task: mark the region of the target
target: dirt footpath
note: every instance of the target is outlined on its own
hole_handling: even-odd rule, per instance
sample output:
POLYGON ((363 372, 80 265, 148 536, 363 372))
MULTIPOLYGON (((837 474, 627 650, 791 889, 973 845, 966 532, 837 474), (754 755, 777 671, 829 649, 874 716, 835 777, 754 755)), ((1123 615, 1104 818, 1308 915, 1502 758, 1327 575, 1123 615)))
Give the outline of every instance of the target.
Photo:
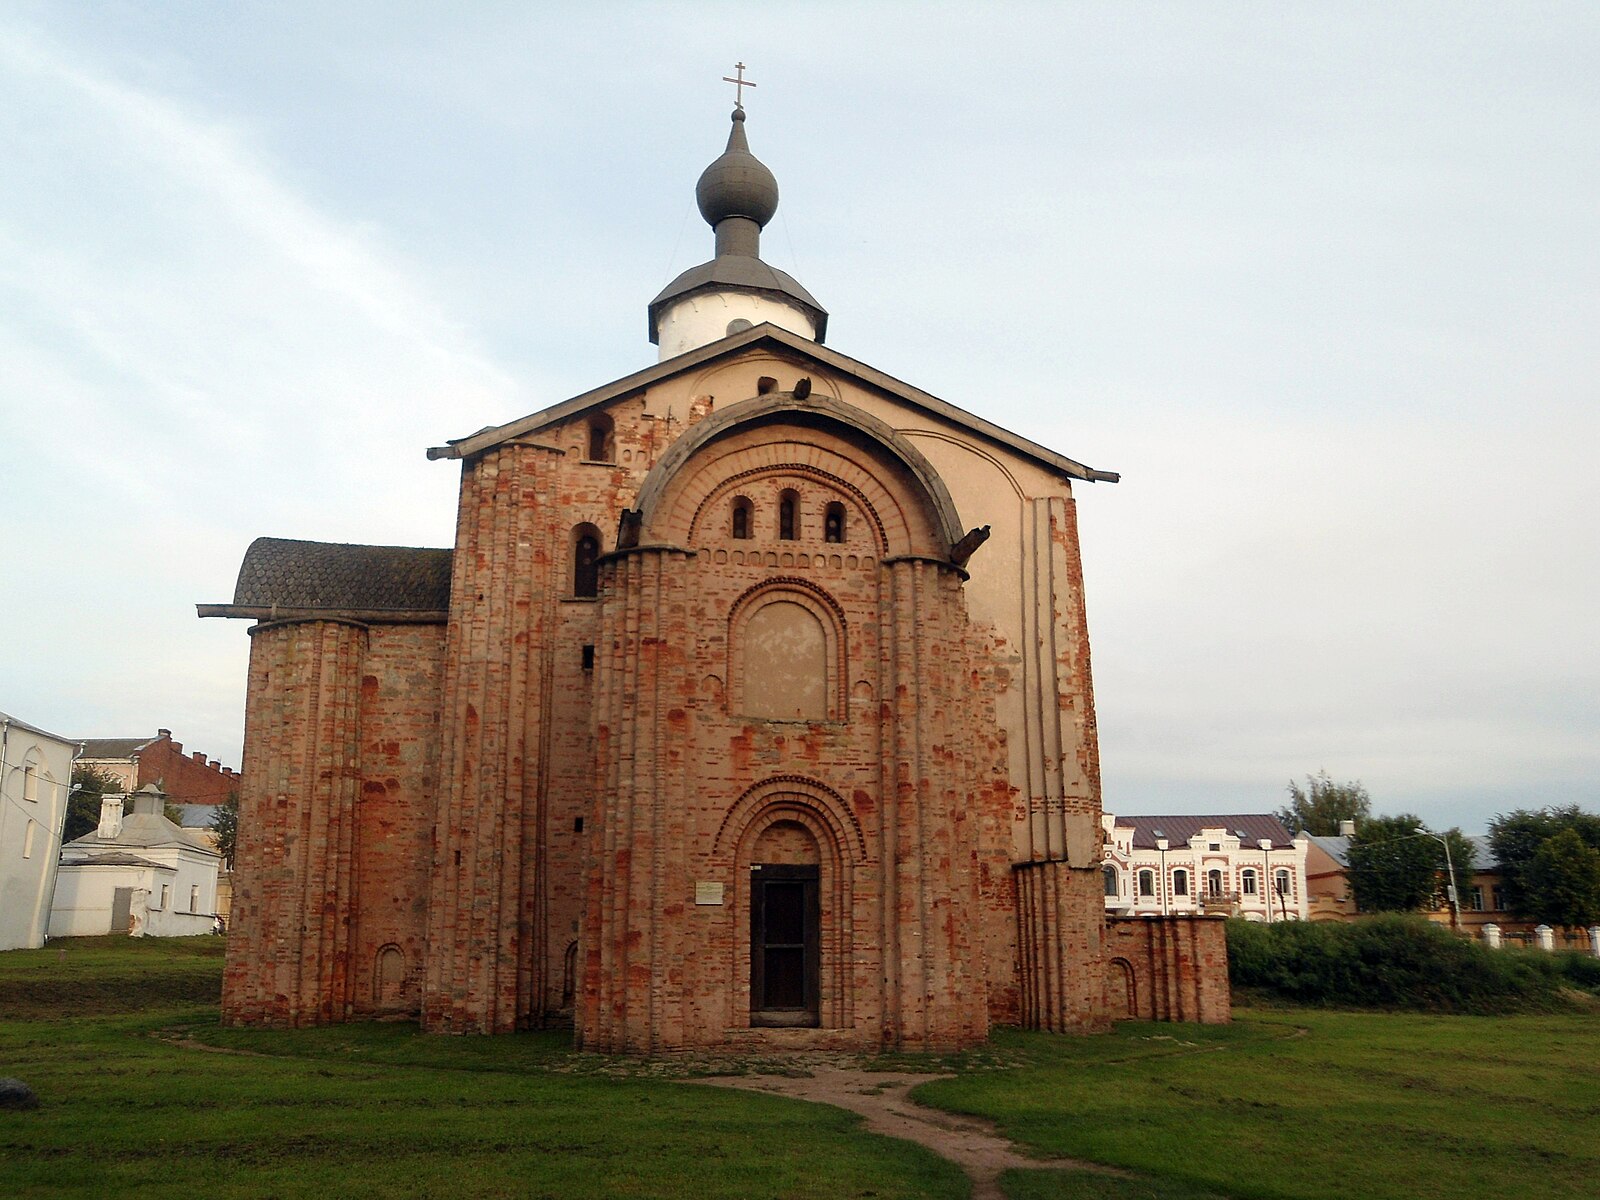
POLYGON ((1006 1168, 1071 1168, 1106 1174, 1123 1174, 1100 1165, 1072 1159, 1041 1159, 1025 1155, 987 1121, 933 1110, 912 1102, 907 1095, 914 1086, 948 1076, 870 1071, 832 1065, 808 1064, 803 1075, 750 1075, 696 1080, 708 1085, 767 1092, 840 1107, 861 1114, 869 1131, 916 1142, 960 1166, 973 1182, 972 1200, 1004 1200, 998 1177, 1006 1168))

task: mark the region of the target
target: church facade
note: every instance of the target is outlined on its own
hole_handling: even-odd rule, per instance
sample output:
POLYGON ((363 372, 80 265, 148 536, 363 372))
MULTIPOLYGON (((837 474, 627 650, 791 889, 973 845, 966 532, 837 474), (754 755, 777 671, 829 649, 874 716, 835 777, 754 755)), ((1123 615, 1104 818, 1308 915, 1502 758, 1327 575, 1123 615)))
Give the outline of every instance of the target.
POLYGON ((453 549, 333 545, 262 538, 248 549, 233 602, 200 612, 253 620, 234 908, 224 992, 225 1021, 287 1026, 408 1013, 430 1030, 503 1032, 571 1018, 580 1047, 640 1054, 703 1046, 953 1047, 981 1041, 995 1022, 1059 1030, 1101 1028, 1107 1020, 1099 768, 1073 487, 1115 480, 823 346, 828 315, 796 281, 759 258, 759 233, 777 206, 776 180, 749 151, 739 108, 725 153, 701 175, 696 198, 716 237, 716 256, 673 281, 648 307, 657 364, 551 408, 428 451, 462 467, 453 549))

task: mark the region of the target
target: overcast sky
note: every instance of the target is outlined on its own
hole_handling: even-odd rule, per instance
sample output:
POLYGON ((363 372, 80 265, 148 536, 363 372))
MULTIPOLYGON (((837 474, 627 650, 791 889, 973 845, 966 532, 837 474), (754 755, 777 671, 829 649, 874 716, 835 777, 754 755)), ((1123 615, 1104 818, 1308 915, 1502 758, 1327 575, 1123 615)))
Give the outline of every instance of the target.
POLYGON ((187 747, 240 766, 246 625, 196 619, 194 603, 229 601, 243 551, 254 536, 448 546, 458 467, 424 460, 425 447, 540 409, 653 362, 645 304, 677 272, 711 255, 692 185, 726 140, 733 62, 748 64, 749 139, 783 190, 762 251, 830 309, 829 345, 1124 481, 1078 488, 1107 809, 1126 813, 1263 811, 1283 802, 1287 780, 1320 770, 1366 783, 1378 809, 1480 833, 1494 812, 1571 801, 1600 809, 1599 260, 1600 5, 1469 4, 628 5, 10 2, 0 14, 0 709, 69 736, 133 736, 168 726, 187 747))

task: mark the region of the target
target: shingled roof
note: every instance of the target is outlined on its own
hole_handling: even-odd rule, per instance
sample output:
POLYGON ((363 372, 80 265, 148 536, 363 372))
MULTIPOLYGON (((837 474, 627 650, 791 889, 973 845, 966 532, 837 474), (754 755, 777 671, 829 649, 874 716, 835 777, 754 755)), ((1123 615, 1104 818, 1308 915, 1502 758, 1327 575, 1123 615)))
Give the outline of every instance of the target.
POLYGON ((81 757, 87 759, 124 759, 129 758, 158 739, 153 737, 119 737, 115 738, 90 738, 82 739, 83 751, 81 757))
POLYGON ((369 613, 440 613, 449 609, 452 552, 446 549, 325 543, 264 537, 256 539, 247 550, 236 584, 233 608, 248 610, 318 610, 369 613))

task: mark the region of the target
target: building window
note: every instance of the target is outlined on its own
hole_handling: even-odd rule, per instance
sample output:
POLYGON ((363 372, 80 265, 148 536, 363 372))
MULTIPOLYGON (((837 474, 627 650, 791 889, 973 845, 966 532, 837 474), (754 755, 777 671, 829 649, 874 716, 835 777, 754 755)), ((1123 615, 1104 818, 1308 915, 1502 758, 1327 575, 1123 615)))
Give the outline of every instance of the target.
POLYGON ((591 644, 581 646, 581 659, 582 669, 586 672, 594 671, 595 661, 595 647, 591 644))
POLYGON ((1484 899, 1482 886, 1475 885, 1471 887, 1470 908, 1474 911, 1483 911, 1483 903, 1484 899))
POLYGON ((737 540, 747 540, 752 537, 753 513, 753 504, 748 498, 741 496, 733 499, 731 511, 731 536, 737 540))
POLYGON ((156 907, 161 910, 166 910, 170 902, 170 885, 163 884, 160 888, 160 896, 158 905, 156 907))
POLYGON ((778 497, 778 538, 782 541, 791 542, 800 535, 800 493, 785 490, 778 497))
POLYGON ((1104 894, 1108 897, 1117 897, 1120 893, 1120 882, 1118 870, 1113 866, 1108 865, 1103 868, 1104 894))
POLYGON ((194 913, 199 913, 199 905, 200 889, 198 885, 191 885, 190 894, 190 905, 189 912, 194 913))
POLYGON ((824 518, 825 542, 832 543, 840 543, 844 542, 845 514, 843 503, 832 502, 827 505, 824 518))
POLYGON ((23 790, 23 800, 37 803, 38 774, 35 767, 30 764, 24 767, 23 790))
POLYGON ((1290 871, 1283 869, 1277 869, 1275 879, 1275 886, 1277 894, 1281 897, 1291 895, 1291 880, 1290 871))
POLYGON ((1492 909, 1495 911, 1503 911, 1505 907, 1503 886, 1498 885, 1491 885, 1491 897, 1492 909))
POLYGON ((1140 898, 1150 898, 1155 896, 1154 872, 1147 869, 1138 871, 1138 885, 1140 898))
POLYGON ((1244 895, 1253 896, 1257 895, 1257 879, 1256 872, 1252 869, 1244 869, 1241 874, 1241 890, 1244 895))
POLYGON ((614 422, 607 414, 597 414, 590 419, 588 427, 588 460, 598 462, 615 462, 615 454, 614 422))
POLYGON ((791 490, 786 490, 779 495, 779 530, 778 535, 780 540, 796 540, 799 535, 798 531, 799 519, 799 498, 797 493, 791 490))
POLYGON ((592 526, 581 526, 575 533, 573 556, 573 595, 577 597, 595 597, 598 593, 598 572, 599 538, 592 526))
POLYGON ((1189 896, 1189 872, 1184 869, 1178 869, 1173 872, 1173 891, 1175 896, 1189 896))
POLYGON ((1212 853, 1218 853, 1221 849, 1220 843, 1208 843, 1208 851, 1212 853))
POLYGON ((1210 896, 1220 896, 1223 892, 1223 876, 1221 870, 1213 869, 1207 873, 1207 890, 1210 896))

